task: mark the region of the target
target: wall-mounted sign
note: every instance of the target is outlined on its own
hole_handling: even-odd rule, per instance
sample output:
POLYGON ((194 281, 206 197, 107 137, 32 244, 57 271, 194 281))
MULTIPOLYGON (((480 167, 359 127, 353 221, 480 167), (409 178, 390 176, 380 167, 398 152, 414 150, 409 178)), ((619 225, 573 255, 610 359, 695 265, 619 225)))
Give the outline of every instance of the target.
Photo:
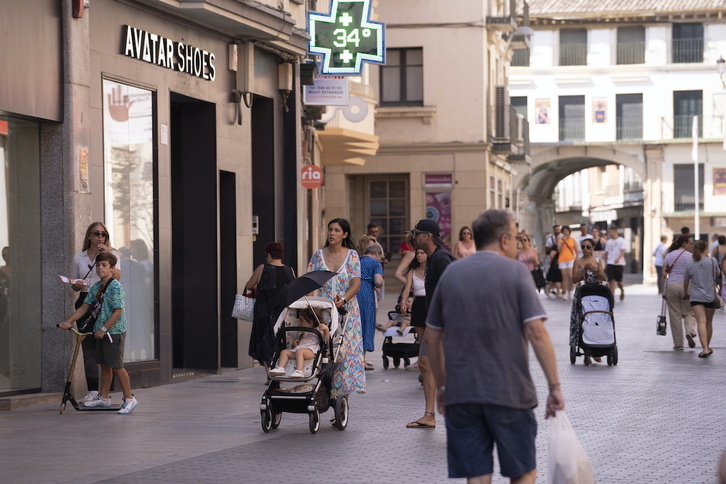
POLYGON ((181 42, 175 42, 170 39, 126 25, 125 42, 122 50, 124 55, 159 66, 185 73, 207 80, 214 81, 216 76, 216 69, 214 65, 215 54, 181 42))
POLYGON ((449 173, 424 173, 424 189, 452 189, 454 183, 453 178, 453 174, 449 173))
POLYGON ((313 189, 319 187, 323 184, 324 180, 324 175, 322 169, 315 165, 304 165, 301 171, 301 183, 304 188, 309 189, 313 189))
POLYGON ((347 106, 349 103, 349 90, 348 77, 344 76, 319 76, 314 82, 314 84, 305 86, 304 95, 304 104, 309 105, 347 106))
POLYGON ((363 62, 384 63, 384 24, 370 21, 371 0, 331 0, 330 15, 310 13, 308 17, 309 32, 311 38, 309 52, 323 55, 323 63, 322 74, 360 74, 363 62))

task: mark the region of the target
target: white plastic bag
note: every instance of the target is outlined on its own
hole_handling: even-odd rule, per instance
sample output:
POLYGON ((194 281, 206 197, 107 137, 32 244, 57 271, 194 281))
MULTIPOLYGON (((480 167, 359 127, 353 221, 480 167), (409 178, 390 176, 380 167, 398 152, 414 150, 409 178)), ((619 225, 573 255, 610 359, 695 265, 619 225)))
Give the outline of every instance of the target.
POLYGON ((593 484, 594 482, 591 464, 576 436, 565 411, 558 411, 555 416, 550 418, 549 455, 548 484, 593 484))

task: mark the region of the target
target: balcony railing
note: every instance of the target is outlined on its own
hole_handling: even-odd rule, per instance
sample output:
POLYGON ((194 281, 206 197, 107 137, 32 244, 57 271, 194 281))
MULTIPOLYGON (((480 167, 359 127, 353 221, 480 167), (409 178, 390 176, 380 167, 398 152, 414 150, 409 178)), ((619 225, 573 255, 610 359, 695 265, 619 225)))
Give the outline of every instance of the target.
POLYGON ((510 66, 530 66, 530 49, 513 49, 513 54, 510 66))
MULTIPOLYGON (((685 139, 692 138, 693 115, 679 115, 672 117, 665 117, 661 118, 661 139, 685 139)), ((699 116, 698 121, 699 138, 706 139, 714 139, 723 137, 724 129, 724 116, 706 116, 708 117, 699 116)))
POLYGON ((704 42, 703 38, 687 38, 685 39, 672 39, 671 43, 672 57, 672 63, 703 63, 704 42))
POLYGON ((560 118, 559 127, 559 141, 583 141, 585 138, 585 117, 569 117, 567 118, 560 118))
POLYGON ((643 137, 643 122, 642 118, 621 117, 616 118, 616 140, 641 140, 643 137))
POLYGON ((645 42, 622 42, 617 44, 616 57, 616 62, 618 65, 641 64, 645 63, 645 42))
MULTIPOLYGON (((674 189, 674 209, 676 212, 689 211, 695 211, 695 189, 674 189)), ((699 211, 703 211, 703 190, 699 190, 699 211)))
POLYGON ((582 44, 561 44, 559 50, 560 55, 559 60, 559 66, 570 66, 587 65, 587 43, 582 44))

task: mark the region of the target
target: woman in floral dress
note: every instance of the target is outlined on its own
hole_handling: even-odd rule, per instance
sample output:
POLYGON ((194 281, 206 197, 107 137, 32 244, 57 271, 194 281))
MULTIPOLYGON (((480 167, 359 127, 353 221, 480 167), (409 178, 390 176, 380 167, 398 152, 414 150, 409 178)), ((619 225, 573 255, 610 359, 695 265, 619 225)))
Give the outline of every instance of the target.
POLYGON ((349 222, 345 219, 337 218, 330 221, 328 225, 328 235, 324 248, 316 251, 311 258, 307 268, 308 271, 319 270, 337 271, 338 275, 330 279, 319 291, 318 295, 331 299, 338 308, 344 306, 348 313, 342 320, 345 332, 345 360, 337 366, 333 378, 333 397, 340 394, 347 395, 355 392, 364 393, 366 385, 363 358, 362 332, 359 307, 356 295, 360 287, 360 278, 361 274, 359 257, 354 249, 349 222))

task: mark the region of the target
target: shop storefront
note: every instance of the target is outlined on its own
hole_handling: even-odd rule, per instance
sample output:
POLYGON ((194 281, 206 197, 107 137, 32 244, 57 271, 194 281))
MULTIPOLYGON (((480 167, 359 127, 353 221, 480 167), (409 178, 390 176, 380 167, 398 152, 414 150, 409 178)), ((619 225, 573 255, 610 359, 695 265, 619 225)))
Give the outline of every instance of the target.
MULTIPOLYGON (((55 323, 68 316, 75 294, 56 275, 68 273, 74 253, 80 252, 86 227, 93 221, 104 221, 112 244, 119 252, 128 324, 124 361, 135 387, 170 383, 176 376, 252 366, 247 351, 250 325, 230 317, 234 296, 264 257, 263 247, 271 240, 282 241, 288 248, 285 262, 297 268, 301 193, 297 189, 300 143, 298 60, 305 52, 304 32, 292 28, 304 18, 304 5, 290 4, 302 11, 284 15, 260 1, 251 7, 232 0, 219 5, 224 12, 210 13, 205 1, 185 9, 167 6, 167 2, 94 0, 92 10, 71 11, 71 2, 48 2, 46 12, 35 12, 56 28, 55 49, 45 53, 54 64, 56 115, 43 117, 26 111, 12 117, 12 91, 20 91, 23 85, 3 86, 0 95, 0 198, 0 243, 5 261, 0 261, 0 395, 28 391, 59 391, 70 356, 70 338, 55 328, 55 323)), ((38 58, 18 58, 20 72, 30 73, 38 58)), ((19 7, 9 14, 21 18, 30 7, 19 7)))

